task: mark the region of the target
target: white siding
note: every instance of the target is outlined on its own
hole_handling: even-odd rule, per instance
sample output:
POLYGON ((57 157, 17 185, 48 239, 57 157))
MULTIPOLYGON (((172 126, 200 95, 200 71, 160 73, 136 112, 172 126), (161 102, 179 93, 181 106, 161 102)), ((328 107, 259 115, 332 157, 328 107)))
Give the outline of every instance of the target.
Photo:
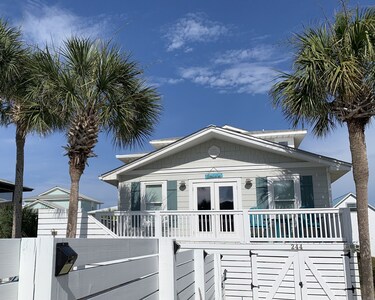
MULTIPOLYGON (((51 236, 53 230, 57 232, 56 237, 63 238, 66 236, 67 219, 68 217, 67 211, 63 210, 54 210, 44 209, 38 211, 38 237, 43 236, 51 236)), ((117 236, 92 216, 88 215, 84 212, 78 212, 77 229, 77 238, 112 238, 117 236)))
POLYGON ((190 202, 189 187, 189 180, 198 180, 207 181, 204 176, 211 171, 223 173, 223 179, 241 179, 240 192, 242 196, 242 204, 239 208, 248 208, 256 206, 256 187, 255 183, 257 177, 279 176, 295 174, 300 175, 311 175, 313 178, 313 184, 315 203, 315 207, 320 208, 330 207, 329 187, 326 167, 320 166, 311 166, 311 163, 307 163, 289 157, 238 145, 214 139, 178 153, 149 164, 138 169, 129 172, 125 175, 119 176, 119 204, 120 210, 130 210, 130 182, 135 181, 146 181, 177 180, 179 188, 179 181, 184 181, 188 184, 185 190, 178 189, 178 210, 187 210, 192 209, 190 202), (219 157, 212 159, 208 154, 208 148, 213 145, 219 146, 221 151, 219 157), (245 182, 247 178, 252 180, 252 188, 245 188, 245 182))
POLYGON ((152 170, 169 168, 190 168, 206 166, 206 167, 229 166, 240 166, 244 164, 250 164, 254 165, 293 162, 301 161, 287 156, 286 156, 251 148, 215 139, 214 139, 190 148, 142 167, 138 170, 152 170), (208 149, 214 145, 218 146, 220 149, 220 155, 215 159, 210 158, 208 155, 208 149))

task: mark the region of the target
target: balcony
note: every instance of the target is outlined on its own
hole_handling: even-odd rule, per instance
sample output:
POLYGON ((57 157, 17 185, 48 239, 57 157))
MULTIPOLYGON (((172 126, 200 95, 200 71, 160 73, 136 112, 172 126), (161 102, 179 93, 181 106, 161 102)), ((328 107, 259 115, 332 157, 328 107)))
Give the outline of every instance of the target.
POLYGON ((329 208, 325 209, 258 210, 196 211, 153 211, 131 212, 118 211, 110 212, 98 212, 94 214, 97 219, 119 237, 135 238, 168 237, 183 241, 232 241, 244 243, 261 242, 324 242, 338 243, 351 242, 350 214, 348 209, 329 208))

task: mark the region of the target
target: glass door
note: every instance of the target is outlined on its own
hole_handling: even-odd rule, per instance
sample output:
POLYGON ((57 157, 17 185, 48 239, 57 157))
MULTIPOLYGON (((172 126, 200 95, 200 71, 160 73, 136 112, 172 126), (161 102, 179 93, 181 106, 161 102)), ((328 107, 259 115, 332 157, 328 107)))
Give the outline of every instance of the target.
POLYGON ((198 211, 198 231, 201 233, 208 233, 212 232, 213 226, 213 219, 211 214, 205 214, 204 211, 210 211, 214 209, 214 205, 213 201, 214 197, 214 187, 212 183, 205 184, 203 183, 201 184, 195 184, 194 187, 195 204, 198 211))
POLYGON ((231 182, 219 182, 197 183, 193 184, 194 202, 194 206, 197 211, 197 232, 201 235, 207 236, 225 234, 233 234, 235 230, 236 220, 232 212, 229 212, 237 208, 237 182, 231 182))
MULTIPOLYGON (((236 183, 230 182, 215 183, 215 209, 221 211, 229 211, 235 209, 235 199, 237 199, 237 194, 236 183)), ((216 226, 218 232, 222 233, 226 233, 233 232, 235 227, 233 214, 229 212, 228 214, 220 213, 216 226)))

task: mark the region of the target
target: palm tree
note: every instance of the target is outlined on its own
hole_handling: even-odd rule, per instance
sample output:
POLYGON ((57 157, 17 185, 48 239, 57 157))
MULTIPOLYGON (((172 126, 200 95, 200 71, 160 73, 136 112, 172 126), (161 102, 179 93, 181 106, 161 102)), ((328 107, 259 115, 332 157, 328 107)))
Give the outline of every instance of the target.
POLYGON ((365 129, 375 114, 375 8, 349 10, 344 6, 342 11, 337 14, 333 23, 326 22, 317 28, 308 28, 301 34, 296 35, 292 42, 295 47, 293 70, 290 74, 281 73, 280 79, 272 88, 271 93, 274 105, 280 107, 287 118, 296 126, 300 123, 312 125, 314 133, 318 136, 322 136, 334 129, 336 125, 346 125, 349 133, 349 138, 357 200, 358 223, 360 246, 360 274, 362 299, 374 299, 368 219, 368 178, 369 174, 365 138, 365 129))
POLYGON ((42 134, 47 134, 59 125, 55 122, 60 116, 54 113, 56 106, 48 102, 40 101, 39 95, 35 98, 32 96, 30 91, 37 82, 33 72, 37 60, 38 52, 34 52, 21 40, 21 33, 17 28, 9 26, 6 22, 0 19, 0 125, 6 126, 10 124, 14 125, 16 129, 16 159, 15 188, 13 196, 13 218, 12 237, 17 238, 21 237, 22 212, 22 199, 24 168, 24 149, 27 134, 34 132, 42 134))
POLYGON ((69 171, 71 182, 67 232, 67 237, 76 238, 79 183, 89 158, 95 156, 93 149, 97 143, 99 132, 103 131, 112 135, 114 145, 123 146, 139 144, 150 135, 158 119, 161 108, 158 95, 154 89, 146 86, 140 76, 142 72, 135 63, 126 56, 116 47, 110 44, 83 38, 73 37, 65 42, 63 47, 57 51, 55 56, 46 51, 43 61, 54 70, 45 82, 46 85, 52 88, 59 103, 65 103, 65 117, 68 122, 66 154, 69 158, 69 171))

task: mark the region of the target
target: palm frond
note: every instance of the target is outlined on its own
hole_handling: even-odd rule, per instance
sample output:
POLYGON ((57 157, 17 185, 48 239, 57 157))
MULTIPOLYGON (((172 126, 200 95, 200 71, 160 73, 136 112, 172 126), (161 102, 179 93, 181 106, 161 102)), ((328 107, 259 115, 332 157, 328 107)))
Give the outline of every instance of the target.
POLYGON ((373 80, 375 72, 375 55, 374 51, 375 41, 375 10, 371 8, 360 11, 344 9, 336 15, 334 24, 325 23, 315 28, 307 28, 302 33, 294 35, 293 42, 295 52, 293 70, 290 74, 282 72, 270 92, 274 105, 281 108, 287 119, 295 126, 301 123, 310 124, 317 135, 324 135, 336 125, 346 121, 350 118, 362 117, 364 113, 359 106, 364 105, 368 108, 367 115, 375 115, 374 88, 373 80))

